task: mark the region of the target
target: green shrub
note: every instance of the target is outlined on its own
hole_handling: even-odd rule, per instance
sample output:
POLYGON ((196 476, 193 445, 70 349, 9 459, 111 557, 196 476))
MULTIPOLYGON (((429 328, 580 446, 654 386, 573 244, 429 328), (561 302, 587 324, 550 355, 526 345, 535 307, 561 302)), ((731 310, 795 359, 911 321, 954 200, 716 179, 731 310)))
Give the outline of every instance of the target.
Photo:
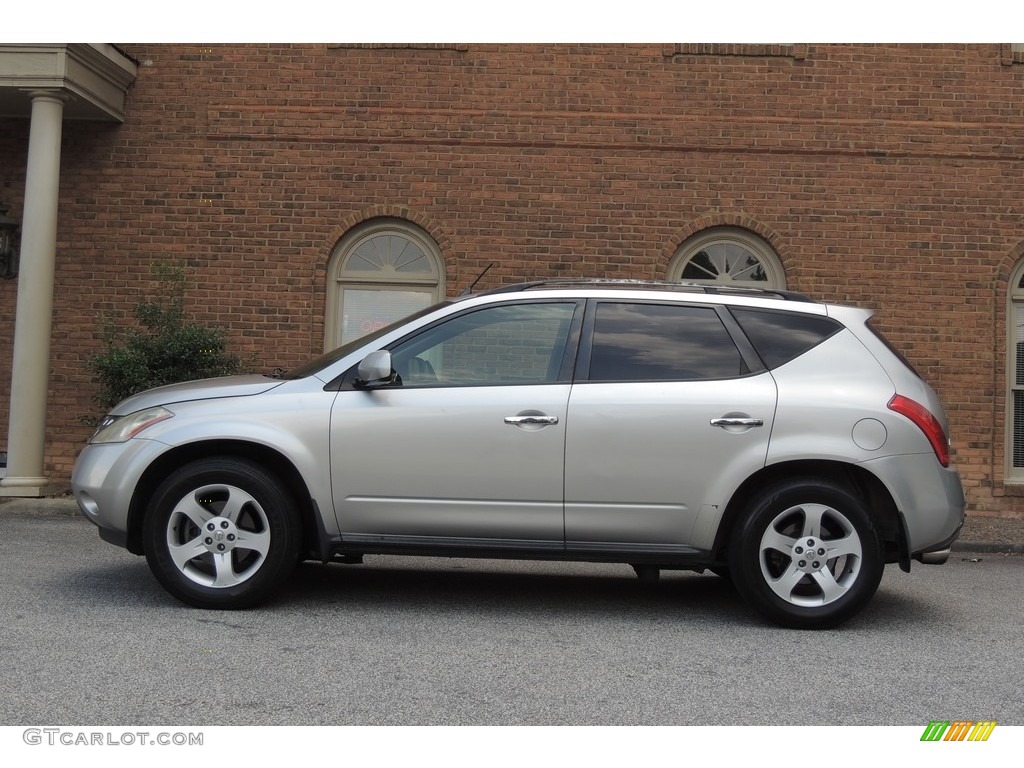
POLYGON ((224 329, 185 322, 184 312, 185 276, 183 268, 169 265, 158 265, 153 269, 158 285, 155 296, 138 304, 133 313, 137 323, 136 327, 121 328, 108 317, 101 319, 101 332, 107 349, 91 358, 88 366, 98 379, 101 388, 94 398, 106 411, 130 395, 150 388, 178 382, 238 373, 240 368, 238 357, 227 353, 224 329))

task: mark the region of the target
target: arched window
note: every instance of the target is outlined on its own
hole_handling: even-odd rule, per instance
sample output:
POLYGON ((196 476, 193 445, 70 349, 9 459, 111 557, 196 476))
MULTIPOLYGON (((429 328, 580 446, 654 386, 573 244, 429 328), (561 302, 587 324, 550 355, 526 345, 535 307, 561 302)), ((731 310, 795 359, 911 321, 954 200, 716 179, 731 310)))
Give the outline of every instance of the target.
POLYGON ((785 289, 785 274, 779 259, 767 242, 744 230, 730 227, 716 227, 699 233, 686 240, 677 251, 669 265, 669 279, 688 282, 722 284, 780 289, 785 289))
POLYGON ((331 257, 328 270, 328 303, 325 344, 330 349, 358 338, 441 300, 444 295, 444 279, 443 262, 438 247, 426 232, 404 220, 387 218, 374 220, 356 227, 342 238, 331 257))
POLYGON ((1009 391, 1008 396, 1007 454, 1007 479, 1016 482, 1024 481, 1024 261, 1015 270, 1010 282, 1008 317, 1009 345, 1007 358, 1009 391))

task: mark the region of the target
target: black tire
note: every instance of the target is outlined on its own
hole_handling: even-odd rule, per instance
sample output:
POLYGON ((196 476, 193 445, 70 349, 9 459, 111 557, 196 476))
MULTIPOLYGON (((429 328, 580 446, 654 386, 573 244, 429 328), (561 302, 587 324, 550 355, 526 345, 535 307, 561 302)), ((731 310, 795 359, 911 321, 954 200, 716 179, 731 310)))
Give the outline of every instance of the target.
POLYGON ((876 591, 882 575, 884 563, 878 537, 864 504, 846 488, 826 480, 804 478, 782 482, 768 488, 749 504, 741 521, 734 531, 730 547, 729 568, 735 586, 746 602, 765 617, 782 626, 805 629, 834 627, 849 619, 863 609, 876 591))
POLYGON ((714 575, 728 582, 732 583, 732 575, 729 570, 728 566, 711 566, 708 570, 714 575))
POLYGON ((298 560, 301 533, 296 505, 284 485, 262 466, 243 459, 226 457, 197 460, 173 472, 154 492, 144 523, 143 538, 146 557, 154 576, 172 595, 191 605, 202 608, 233 609, 249 607, 264 600, 287 579, 298 560))

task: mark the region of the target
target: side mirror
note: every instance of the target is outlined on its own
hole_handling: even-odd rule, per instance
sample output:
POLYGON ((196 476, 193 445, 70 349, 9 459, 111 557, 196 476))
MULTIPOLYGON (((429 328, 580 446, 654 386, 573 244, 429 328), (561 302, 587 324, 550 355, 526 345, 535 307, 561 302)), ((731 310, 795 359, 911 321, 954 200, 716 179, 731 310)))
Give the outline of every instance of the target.
POLYGON ((369 388, 382 386, 394 383, 396 376, 393 370, 391 353, 387 350, 380 350, 369 353, 361 362, 358 367, 356 385, 361 388, 369 388))

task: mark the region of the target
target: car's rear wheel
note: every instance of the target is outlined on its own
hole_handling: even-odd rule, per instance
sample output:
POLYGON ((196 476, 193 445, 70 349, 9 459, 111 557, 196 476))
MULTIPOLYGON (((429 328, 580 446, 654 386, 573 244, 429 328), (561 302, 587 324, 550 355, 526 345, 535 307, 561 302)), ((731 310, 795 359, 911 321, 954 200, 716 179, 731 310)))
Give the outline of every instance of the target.
POLYGON ((875 593, 881 578, 884 563, 878 537, 864 504, 845 487, 824 480, 798 479, 780 483, 769 488, 749 505, 742 521, 734 532, 730 549, 729 570, 738 591, 753 608, 776 623, 794 628, 822 628, 836 626, 859 612, 875 593))
POLYGON ((148 564, 158 580, 174 596, 191 605, 206 608, 243 608, 260 602, 284 582, 297 562, 301 537, 296 506, 284 485, 259 465, 246 460, 226 457, 198 460, 182 467, 167 478, 155 492, 143 527, 144 546, 148 564))

